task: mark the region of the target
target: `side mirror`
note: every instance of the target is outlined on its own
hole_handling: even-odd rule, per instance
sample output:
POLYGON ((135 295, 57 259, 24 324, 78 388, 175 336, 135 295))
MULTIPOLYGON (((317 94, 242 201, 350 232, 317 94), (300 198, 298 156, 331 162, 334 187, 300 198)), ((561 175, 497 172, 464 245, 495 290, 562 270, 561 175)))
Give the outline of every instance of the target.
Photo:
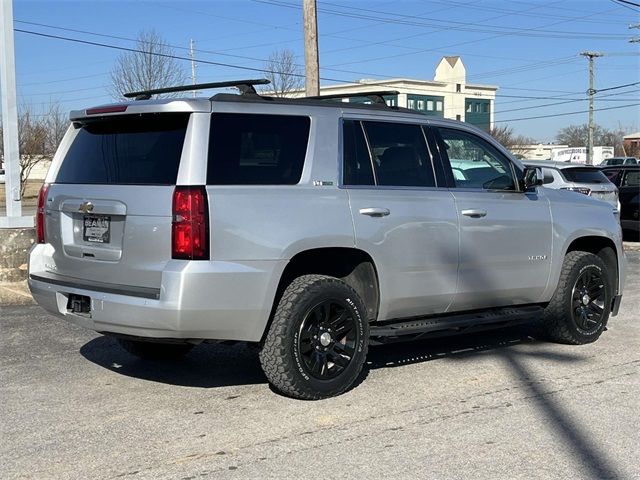
POLYGON ((542 168, 538 167, 526 167, 523 174, 522 183, 523 188, 525 191, 529 191, 535 188, 535 187, 543 185, 543 175, 542 168))

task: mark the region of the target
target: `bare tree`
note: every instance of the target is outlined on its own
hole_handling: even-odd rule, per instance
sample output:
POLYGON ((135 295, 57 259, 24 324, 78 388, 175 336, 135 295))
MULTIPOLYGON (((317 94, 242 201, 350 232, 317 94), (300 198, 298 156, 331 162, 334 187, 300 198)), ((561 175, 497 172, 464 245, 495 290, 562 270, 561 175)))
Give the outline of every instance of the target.
POLYGON ((20 193, 22 197, 25 192, 28 177, 35 166, 43 160, 46 148, 47 138, 47 131, 44 120, 36 114, 34 114, 31 106, 24 106, 20 108, 18 118, 18 136, 20 156, 20 193))
MULTIPOLYGON (((621 128, 611 130, 594 124, 594 146, 614 146, 614 155, 623 155, 623 138, 625 134, 625 130, 621 128)), ((571 125, 560 130, 556 136, 556 140, 561 143, 569 145, 571 147, 586 147, 588 144, 588 124, 581 125, 571 125)))
MULTIPOLYGON (((119 99, 127 92, 139 91, 186 84, 187 79, 185 71, 174 57, 175 52, 156 31, 141 31, 137 37, 136 52, 127 52, 120 55, 111 71, 111 84, 109 91, 114 98, 119 99)), ((164 94, 165 97, 175 96, 180 94, 164 94)))
MULTIPOLYGON (((69 124, 68 118, 58 102, 52 102, 39 113, 35 113, 32 105, 20 105, 18 111, 18 144, 20 155, 20 187, 21 195, 24 195, 28 178, 35 167, 42 162, 52 157, 64 135, 69 124)), ((0 154, 3 154, 2 133, 2 126, 0 122, 0 154)))
POLYGON ((58 102, 51 102, 44 117, 44 125, 47 133, 45 148, 45 153, 48 155, 53 155, 57 149, 70 123, 67 114, 58 102))
POLYGON ((516 156, 524 154, 527 150, 520 148, 520 147, 537 143, 535 139, 522 135, 518 135, 514 133, 513 128, 507 125, 503 125, 501 126, 494 126, 489 132, 495 139, 509 150, 516 156))
POLYGON ((303 89, 304 85, 304 77, 298 64, 295 63, 295 54, 290 50, 285 49, 272 52, 269 58, 264 64, 265 76, 272 83, 264 89, 277 97, 285 97, 289 92, 303 89))

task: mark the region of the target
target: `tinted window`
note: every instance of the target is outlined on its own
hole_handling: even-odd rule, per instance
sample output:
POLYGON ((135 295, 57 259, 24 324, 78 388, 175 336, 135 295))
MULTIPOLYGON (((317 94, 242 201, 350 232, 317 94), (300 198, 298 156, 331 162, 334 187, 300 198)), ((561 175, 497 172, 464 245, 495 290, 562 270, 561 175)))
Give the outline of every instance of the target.
POLYGON ((620 170, 616 169, 607 169, 602 171, 609 181, 618 185, 619 181, 619 176, 620 170))
POLYGON ((343 181, 344 185, 373 185, 375 184, 369 152, 360 122, 349 120, 345 120, 343 124, 343 181))
POLYGON ((439 129, 452 170, 456 188, 480 188, 490 190, 516 190, 516 184, 509 159, 500 154, 496 149, 483 139, 472 134, 452 129, 441 128, 439 129))
POLYGON ((187 126, 189 114, 156 114, 152 115, 130 115, 113 117, 76 125, 79 130, 62 163, 56 178, 56 183, 111 184, 175 184, 187 126))
POLYGON ((421 127, 416 125, 380 122, 363 122, 371 150, 378 185, 391 186, 410 186, 431 187, 435 186, 434 176, 429 154, 421 127))
POLYGON ((622 186, 640 186, 640 170, 635 170, 633 171, 629 171, 627 172, 623 182, 622 186))
POLYGON ((299 182, 305 158, 311 121, 308 117, 298 116, 243 114, 213 114, 211 124, 209 158, 208 164, 207 183, 220 185, 295 184, 299 182))
POLYGON ((600 169, 594 168, 565 168, 560 171, 567 181, 579 183, 592 183, 599 184, 608 182, 607 178, 600 169))

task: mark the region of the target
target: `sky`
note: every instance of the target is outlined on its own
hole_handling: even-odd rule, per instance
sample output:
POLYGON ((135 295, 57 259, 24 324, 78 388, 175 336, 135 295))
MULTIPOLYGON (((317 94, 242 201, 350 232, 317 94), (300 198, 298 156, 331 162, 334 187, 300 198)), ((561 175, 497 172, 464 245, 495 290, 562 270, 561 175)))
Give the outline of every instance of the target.
MULTIPOLYGON (((640 37, 640 28, 628 28, 640 24, 640 0, 429 0, 415 1, 317 0, 321 86, 367 79, 409 78, 433 80, 435 68, 442 56, 460 55, 467 69, 467 82, 497 86, 495 125, 509 125, 516 133, 550 143, 561 128, 587 122, 588 61, 579 52, 596 51, 604 55, 595 60, 596 109, 595 120, 599 126, 633 132, 640 130, 640 43, 629 43, 630 38, 640 37)), ((194 40, 198 83, 261 77, 267 59, 275 50, 291 49, 303 73, 304 60, 301 0, 169 1, 45 1, 14 0, 16 75, 19 104, 28 105, 39 115, 53 100, 67 110, 109 103, 110 72, 122 51, 112 47, 136 48, 134 40, 140 31, 153 29, 174 47, 175 55, 188 58, 180 63, 190 77, 189 42, 194 40)))

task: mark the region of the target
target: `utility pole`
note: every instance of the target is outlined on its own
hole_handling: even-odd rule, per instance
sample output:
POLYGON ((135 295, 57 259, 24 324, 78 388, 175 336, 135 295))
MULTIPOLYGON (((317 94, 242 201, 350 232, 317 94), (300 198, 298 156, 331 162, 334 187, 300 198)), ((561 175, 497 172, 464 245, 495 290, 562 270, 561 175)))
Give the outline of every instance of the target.
MULTIPOLYGON (((194 41, 192 38, 190 41, 189 55, 191 60, 192 81, 192 85, 196 85, 196 66, 194 48, 194 41)), ((196 96, 196 92, 194 89, 192 92, 192 97, 195 98, 196 96)))
POLYGON ((603 57, 603 53, 586 51, 579 54, 586 57, 589 59, 589 88, 587 91, 589 98, 589 108, 588 131, 588 140, 587 165, 593 165, 593 145, 594 123, 594 106, 593 97, 596 92, 594 88, 594 67, 593 62, 594 58, 603 57))
POLYGON ((23 217, 20 192, 20 160, 18 136, 18 121, 15 70, 15 57, 12 0, 0 0, 0 82, 3 128, 5 178, 6 216, 0 217, 0 228, 10 228, 33 227, 33 217, 23 217))
POLYGON ((319 96, 319 70, 318 47, 317 20, 316 0, 303 0, 303 15, 305 48, 305 74, 306 78, 305 87, 306 96, 319 96))

